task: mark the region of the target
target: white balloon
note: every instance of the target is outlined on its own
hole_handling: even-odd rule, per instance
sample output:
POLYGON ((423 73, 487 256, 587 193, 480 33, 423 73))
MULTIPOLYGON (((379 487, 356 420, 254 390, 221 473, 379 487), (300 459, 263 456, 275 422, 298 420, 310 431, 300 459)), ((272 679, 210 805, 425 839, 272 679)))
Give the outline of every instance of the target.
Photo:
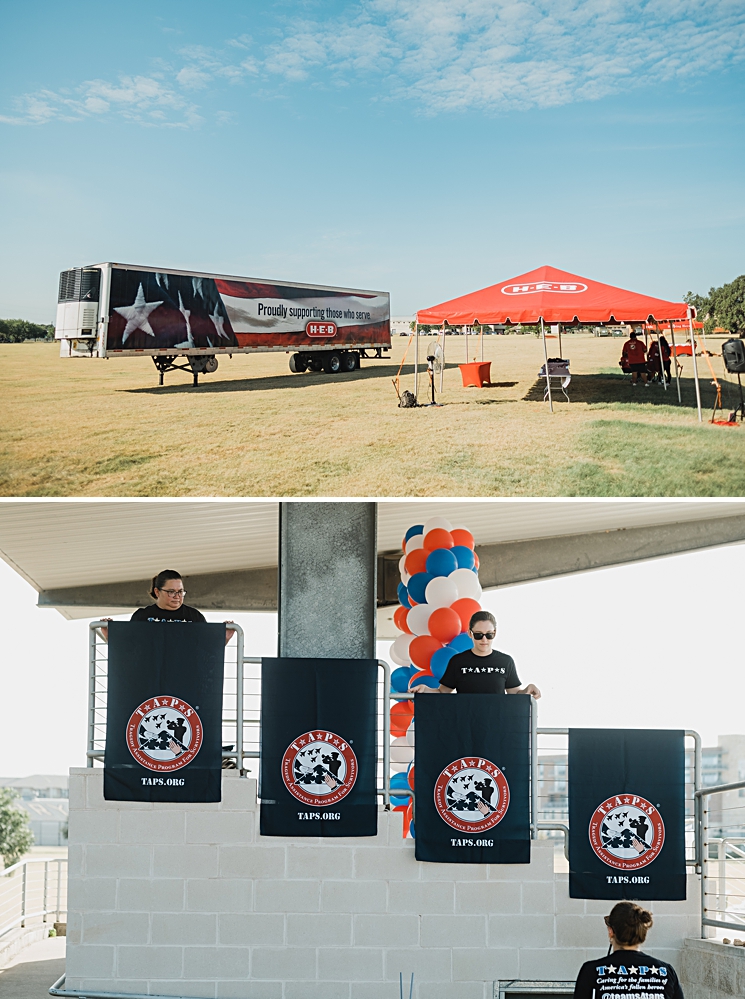
POLYGON ((400 575, 403 576, 405 572, 405 564, 406 554, 403 554, 399 560, 398 566, 400 575))
POLYGON ((434 608, 428 604, 417 604, 409 610, 406 621, 407 625, 413 634, 417 636, 429 634, 428 625, 428 620, 434 608))
POLYGON ((413 536, 407 541, 405 550, 407 555, 412 551, 423 547, 423 535, 419 534, 413 536))
POLYGON ((438 529, 442 529, 449 532, 452 530, 451 523, 445 518, 436 516, 428 519, 424 524, 424 535, 428 534, 431 530, 438 529))
POLYGON ((414 753, 413 749, 407 742, 405 738, 398 738, 391 741, 390 760, 396 763, 404 763, 408 764, 412 761, 414 753))
POLYGON ((452 581, 457 589, 457 599, 469 598, 479 600, 482 594, 482 589, 477 576, 471 569, 463 568, 459 568, 446 577, 448 581, 452 581))
POLYGON ((415 744, 415 721, 413 718, 411 723, 404 738, 405 738, 407 744, 413 747, 415 744))
POLYGON ((406 666, 410 665, 410 660, 408 652, 409 646, 414 636, 407 634, 402 634, 392 643, 389 653, 391 659, 399 666, 406 666))
MULTIPOLYGON (((404 772, 408 770, 409 762, 396 762, 390 761, 390 769, 395 772, 404 772)), ((406 792, 402 789, 391 789, 391 796, 396 795, 403 797, 406 792)))
POLYGON ((401 580, 405 586, 408 586, 409 581, 411 578, 410 574, 405 571, 401 573, 401 580))
POLYGON ((441 576, 436 577, 429 582, 425 591, 425 597, 428 604, 435 608, 449 607, 459 598, 459 594, 456 582, 453 578, 456 572, 461 570, 457 570, 448 577, 441 576))

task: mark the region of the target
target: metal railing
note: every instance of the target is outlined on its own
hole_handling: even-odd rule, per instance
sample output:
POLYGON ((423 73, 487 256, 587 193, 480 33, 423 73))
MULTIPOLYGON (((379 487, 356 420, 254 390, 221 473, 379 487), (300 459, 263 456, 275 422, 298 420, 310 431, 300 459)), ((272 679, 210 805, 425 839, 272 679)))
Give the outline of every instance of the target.
POLYGON ((697 837, 702 858, 701 897, 701 937, 706 938, 709 928, 714 928, 745 932, 745 794, 745 780, 697 789, 696 798, 699 803, 697 837), (719 835, 710 835, 710 825, 715 827, 719 835), (723 797, 715 802, 710 800, 714 795, 723 797))
MULTIPOLYGON (((222 721, 222 744, 229 747, 222 750, 223 759, 234 760, 237 768, 243 773, 246 769, 246 761, 259 760, 259 738, 261 711, 260 683, 262 658, 246 656, 244 649, 244 633, 240 625, 230 623, 236 633, 226 647, 222 721)), ((108 670, 108 646, 103 630, 109 622, 98 620, 91 623, 89 629, 89 671, 87 765, 91 767, 104 759, 106 735, 106 705, 108 670)), ((390 803, 390 713, 380 707, 388 704, 384 693, 390 688, 390 668, 387 662, 379 659, 378 664, 383 673, 378 690, 379 719, 378 770, 378 793, 387 807, 390 803)))
POLYGON ((54 914, 56 923, 60 921, 60 915, 67 912, 67 858, 49 857, 26 859, 0 871, 0 940, 7 933, 16 928, 21 928, 38 923, 46 923, 50 915, 54 914))

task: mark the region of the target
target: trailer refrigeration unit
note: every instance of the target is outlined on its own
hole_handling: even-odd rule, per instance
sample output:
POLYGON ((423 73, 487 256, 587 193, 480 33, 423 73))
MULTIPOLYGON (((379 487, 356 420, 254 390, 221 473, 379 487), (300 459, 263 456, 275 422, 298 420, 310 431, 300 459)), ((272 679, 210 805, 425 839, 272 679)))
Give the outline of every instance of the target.
POLYGON ((166 370, 189 370, 196 386, 199 374, 216 371, 219 355, 276 351, 289 352, 291 371, 351 372, 360 366, 360 357, 382 357, 390 348, 390 304, 387 292, 328 287, 128 265, 110 262, 62 271, 60 278, 55 337, 61 341, 61 357, 120 357, 150 355, 158 371, 161 386, 166 370))

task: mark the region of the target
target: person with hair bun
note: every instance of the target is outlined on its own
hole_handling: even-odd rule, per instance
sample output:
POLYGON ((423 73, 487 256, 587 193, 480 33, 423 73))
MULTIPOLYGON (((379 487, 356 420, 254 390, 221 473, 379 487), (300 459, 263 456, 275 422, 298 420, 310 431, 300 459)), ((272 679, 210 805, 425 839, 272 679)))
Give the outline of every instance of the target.
MULTIPOLYGON (((183 603, 186 593, 180 573, 174 570, 163 570, 152 579, 150 594, 156 602, 135 611, 130 620, 136 622, 168 622, 191 623, 206 623, 206 619, 199 610, 183 603)), ((235 633, 234 629, 226 628, 226 645, 235 633)))
POLYGON ((604 958, 589 961, 582 965, 575 984, 574 999, 600 999, 604 996, 612 996, 616 999, 643 995, 649 999, 685 999, 676 971, 667 962, 661 962, 640 950, 653 921, 651 913, 631 901, 623 901, 616 904, 604 919, 608 930, 609 954, 604 958))

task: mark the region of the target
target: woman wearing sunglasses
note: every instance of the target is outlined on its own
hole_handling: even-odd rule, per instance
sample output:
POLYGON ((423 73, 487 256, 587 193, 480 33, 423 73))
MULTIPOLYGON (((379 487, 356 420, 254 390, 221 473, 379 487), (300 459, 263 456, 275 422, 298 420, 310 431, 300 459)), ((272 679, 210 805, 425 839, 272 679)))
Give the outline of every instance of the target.
POLYGON ((574 999, 597 999, 605 995, 613 995, 621 999, 625 996, 647 996, 651 999, 685 999, 675 970, 664 961, 660 961, 639 950, 653 922, 651 913, 632 902, 624 901, 616 904, 608 916, 604 917, 609 937, 609 956, 586 962, 581 968, 575 984, 574 999))
POLYGON ((478 611, 470 618, 469 633, 474 643, 473 649, 453 655, 440 681, 439 690, 422 684, 411 688, 414 693, 451 693, 455 690, 460 693, 519 694, 528 694, 537 699, 542 695, 533 683, 521 688, 514 661, 511 656, 492 649, 492 644, 496 635, 496 619, 489 611, 478 611))

